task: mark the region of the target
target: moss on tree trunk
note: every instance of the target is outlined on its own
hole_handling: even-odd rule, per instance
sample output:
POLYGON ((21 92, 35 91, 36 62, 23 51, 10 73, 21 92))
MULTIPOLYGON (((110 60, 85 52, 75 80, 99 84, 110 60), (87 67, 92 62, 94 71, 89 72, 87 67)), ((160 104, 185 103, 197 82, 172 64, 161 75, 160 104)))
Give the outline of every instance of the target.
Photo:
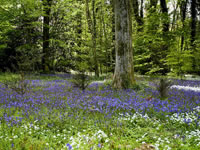
POLYGON ((131 8, 131 0, 115 0, 115 35, 116 43, 115 45, 116 53, 115 70, 113 82, 113 87, 119 89, 124 89, 128 88, 135 83, 134 75, 133 62, 132 40, 132 33, 131 8))

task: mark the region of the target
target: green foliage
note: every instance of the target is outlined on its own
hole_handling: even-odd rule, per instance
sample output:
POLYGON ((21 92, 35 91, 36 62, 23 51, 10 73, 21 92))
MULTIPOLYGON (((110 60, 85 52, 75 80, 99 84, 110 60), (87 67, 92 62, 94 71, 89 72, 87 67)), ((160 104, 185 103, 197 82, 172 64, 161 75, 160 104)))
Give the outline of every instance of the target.
POLYGON ((196 48, 195 46, 195 50, 191 55, 194 60, 195 60, 196 64, 196 68, 195 73, 198 73, 196 74, 200 75, 200 39, 197 39, 195 42, 196 48))
POLYGON ((36 4, 33 0, 23 1, 25 0, 19 1, 12 1, 7 2, 2 2, 1 6, 0 11, 4 11, 3 13, 4 17, 1 17, 1 23, 0 27, 4 31, 0 33, 0 37, 2 37, 0 45, 4 46, 0 48, 0 62, 2 70, 4 71, 8 69, 12 71, 21 71, 19 70, 25 71, 34 70, 38 67, 35 66, 40 62, 40 49, 39 45, 40 29, 42 28, 38 28, 39 23, 38 19, 41 15, 40 6, 40 1, 36 4))
POLYGON ((77 72, 74 76, 73 74, 73 79, 71 80, 75 87, 77 87, 84 91, 88 86, 90 84, 91 80, 89 76, 87 74, 86 76, 86 71, 87 71, 89 66, 88 65, 86 62, 81 62, 81 63, 77 65, 77 72))
POLYGON ((103 85, 108 86, 112 87, 112 80, 106 80, 107 81, 103 83, 105 84, 103 85))
POLYGON ((172 40, 173 42, 173 36, 170 37, 168 34, 170 33, 164 33, 162 32, 161 23, 163 16, 156 11, 158 10, 152 9, 154 10, 149 10, 147 16, 144 20, 144 31, 138 33, 138 31, 135 31, 134 36, 135 36, 134 45, 134 56, 135 64, 134 62, 135 71, 139 73, 144 75, 145 74, 151 75, 156 74, 166 74, 168 71, 166 61, 166 57, 168 49, 168 44, 169 46, 172 40))
POLYGON ((174 48, 169 54, 167 57, 167 63, 170 67, 171 68, 171 72, 174 73, 179 76, 187 72, 190 72, 192 68, 191 69, 192 64, 191 60, 192 54, 191 56, 191 51, 174 51, 174 48))
POLYGON ((175 37, 173 42, 171 43, 167 56, 166 63, 169 67, 171 72, 171 74, 174 74, 176 76, 180 76, 188 72, 191 72, 192 70, 192 60, 193 56, 192 52, 194 50, 189 47, 190 39, 189 33, 190 35, 189 23, 187 19, 184 23, 185 25, 186 26, 182 27, 180 22, 178 22, 179 26, 178 26, 177 30, 172 33, 172 36, 175 37))
POLYGON ((147 38, 146 37, 140 33, 139 33, 137 37, 134 41, 135 44, 134 49, 134 60, 135 62, 134 67, 135 71, 141 74, 145 74, 150 71, 151 65, 152 67, 151 53, 147 46, 146 47, 147 43, 146 40, 143 40, 147 38))
POLYGON ((83 91, 87 88, 91 81, 90 82, 89 76, 84 73, 86 72, 78 72, 78 73, 74 75, 73 79, 71 81, 74 85, 74 87, 78 87, 79 88, 83 91))
MULTIPOLYGON (((86 89, 91 82, 91 80, 89 76, 87 75, 86 74, 86 73, 89 69, 89 65, 87 61, 83 61, 78 63, 77 62, 75 70, 77 73, 73 75, 73 79, 71 80, 74 85, 74 87, 78 87, 79 88, 83 91, 86 89)), ((79 55, 79 57, 82 61, 84 59, 83 55, 81 59, 79 55)))
MULTIPOLYGON (((12 71, 20 70, 35 71, 40 72, 42 63, 41 58, 43 57, 42 50, 42 32, 43 24, 41 18, 44 14, 42 6, 42 1, 25 0, 19 1, 13 1, 15 0, 7 1, 1 0, 0 15, 1 22, 0 26, 1 30, 0 35, 0 67, 2 71, 6 71, 8 69, 12 71)), ((70 69, 76 70, 76 64, 86 59, 80 59, 83 55, 87 56, 86 61, 90 63, 90 71, 94 71, 94 65, 93 54, 91 50, 92 46, 91 35, 89 34, 88 27, 86 23, 85 4, 81 1, 62 0, 64 1, 52 1, 53 5, 51 7, 50 22, 50 44, 48 58, 49 56, 48 65, 50 71, 58 71, 69 72, 70 69)), ((111 6, 106 4, 101 1, 95 1, 96 17, 97 45, 96 43, 97 56, 101 65, 101 72, 106 72, 112 69, 110 67, 113 62, 113 57, 110 61, 110 53, 113 48, 111 29, 107 24, 111 22, 111 6)))
MULTIPOLYGON (((91 17, 91 21, 96 24, 95 27, 96 56, 97 60, 93 59, 94 54, 93 50, 94 46, 93 36, 90 32, 88 27, 86 14, 85 1, 61 0, 63 1, 53 0, 52 3, 50 17, 50 40, 47 69, 48 72, 68 72, 71 70, 79 70, 81 62, 85 62, 88 66, 87 71, 92 72, 96 71, 95 64, 98 61, 97 68, 101 74, 113 72, 115 63, 115 42, 114 31, 115 27, 114 22, 114 13, 112 3, 105 2, 101 0, 96 0, 94 3, 95 16, 91 17)), ((172 14, 163 14, 160 5, 156 5, 156 1, 148 1, 145 8, 143 8, 146 15, 142 15, 142 10, 138 7, 139 16, 142 23, 134 22, 133 27, 134 70, 140 74, 153 75, 157 74, 162 75, 168 73, 172 74, 176 76, 180 76, 185 73, 196 73, 200 74, 199 37, 199 25, 197 26, 194 44, 196 46, 191 46, 191 16, 186 13, 186 18, 182 21, 182 12, 178 13, 178 10, 182 10, 181 2, 176 5, 176 9, 172 8, 172 14), (170 25, 169 31, 164 32, 163 27, 169 23, 170 25), (151 2, 154 6, 150 6, 151 2)), ((0 0, 0 71, 25 71, 40 72, 42 68, 42 58, 45 54, 42 53, 43 41, 42 35, 43 27, 42 17, 44 13, 41 0, 22 0, 18 1, 14 0, 0 0)), ((89 7, 90 15, 93 16, 92 5, 92 1, 89 1, 89 7)))
POLYGON ((7 88, 12 90, 16 92, 22 96, 26 93, 29 92, 30 92, 30 85, 28 81, 26 80, 24 72, 22 72, 18 75, 12 75, 14 74, 9 75, 5 74, 2 76, 0 76, 4 79, 1 81, 0 82, 0 83, 4 83, 2 84, 7 88))
POLYGON ((147 82, 143 81, 141 82, 136 83, 138 82, 135 83, 137 84, 132 85, 130 88, 138 92, 144 92, 145 88, 148 88, 149 87, 147 82))

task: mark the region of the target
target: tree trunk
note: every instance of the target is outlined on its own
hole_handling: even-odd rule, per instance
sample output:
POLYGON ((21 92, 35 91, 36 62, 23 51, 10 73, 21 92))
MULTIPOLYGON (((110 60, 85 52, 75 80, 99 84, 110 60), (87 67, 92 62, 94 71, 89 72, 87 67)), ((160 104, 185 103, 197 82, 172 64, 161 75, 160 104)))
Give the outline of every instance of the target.
POLYGON ((101 10, 101 15, 100 20, 101 24, 100 29, 100 46, 103 47, 103 45, 106 52, 105 59, 106 63, 105 64, 105 71, 107 75, 108 72, 108 65, 112 62, 109 62, 109 58, 108 55, 109 57, 108 48, 108 41, 109 43, 107 35, 106 24, 104 18, 105 18, 103 10, 103 1, 101 1, 101 8, 100 6, 101 10), (103 39, 104 36, 104 41, 103 39))
MULTIPOLYGON (((140 11, 139 13, 139 7, 138 0, 132 0, 133 7, 133 11, 134 13, 135 19, 140 29, 142 25, 143 25, 143 21, 141 16, 139 15, 140 11)), ((138 29, 139 32, 141 30, 139 29, 138 29)), ((143 9, 142 7, 141 9, 143 9)))
POLYGON ((92 42, 93 46, 92 44, 93 54, 93 59, 95 70, 95 76, 99 77, 99 73, 98 62, 96 48, 96 38, 97 37, 96 33, 97 35, 96 30, 96 20, 95 5, 95 0, 92 0, 92 13, 93 21, 90 14, 89 6, 89 2, 90 1, 86 0, 86 14, 88 25, 89 31, 92 35, 92 42))
POLYGON ((143 20, 144 15, 143 10, 143 0, 141 0, 140 9, 140 16, 143 20))
MULTIPOLYGON (((168 44, 169 38, 168 34, 169 30, 169 21, 168 10, 166 2, 166 0, 160 0, 160 4, 163 18, 162 16, 162 38, 164 42, 162 48, 163 52, 162 53, 162 59, 166 60, 167 54, 169 47, 169 42, 168 44)), ((163 68, 162 74, 165 75, 168 71, 169 73, 168 67, 165 63, 162 63, 160 67, 163 68)))
POLYGON ((93 33, 92 37, 93 45, 94 59, 95 70, 95 74, 98 78, 99 76, 99 72, 98 61, 97 57, 96 42, 97 37, 96 24, 96 17, 95 4, 95 0, 92 0, 92 5, 93 19, 93 33))
MULTIPOLYGON (((82 40, 81 41, 82 33, 82 13, 83 12, 79 11, 76 16, 76 20, 77 24, 76 28, 77 36, 78 37, 77 40, 77 44, 79 48, 81 48, 82 40)), ((77 2, 80 6, 82 4, 81 1, 82 0, 77 0, 77 2)))
POLYGON ((43 72, 48 73, 49 71, 49 55, 50 57, 49 50, 49 40, 50 38, 49 33, 50 35, 49 31, 50 15, 51 8, 51 4, 52 0, 43 0, 43 6, 44 14, 43 29, 43 53, 42 60, 43 72))
MULTIPOLYGON (((184 31, 185 26, 186 12, 188 0, 183 1, 181 3, 181 7, 180 5, 181 9, 181 14, 182 28, 184 31)), ((184 42, 185 38, 183 33, 182 32, 181 39, 181 50, 182 52, 184 48, 183 45, 184 47, 184 42)))
POLYGON ((154 13, 156 10, 157 5, 158 1, 159 0, 150 0, 150 3, 149 8, 151 11, 151 13, 154 13))
POLYGON ((160 0, 161 10, 164 18, 163 19, 163 32, 165 33, 169 31, 169 23, 168 10, 166 2, 166 0, 160 0))
POLYGON ((196 0, 192 0, 191 3, 191 20, 192 18, 191 25, 191 45, 193 45, 195 40, 196 30, 196 19, 197 15, 196 6, 196 0))
POLYGON ((115 37, 116 43, 115 47, 116 51, 116 55, 115 70, 113 82, 113 87, 117 89, 124 89, 128 88, 135 83, 134 75, 133 62, 132 42, 132 33, 131 8, 131 0, 115 0, 115 37))
POLYGON ((196 71, 196 67, 195 52, 195 47, 196 49, 195 45, 194 41, 195 43, 196 29, 196 25, 197 11, 196 0, 192 0, 191 3, 191 20, 192 18, 191 23, 191 44, 193 57, 192 60, 192 67, 193 71, 196 71))
POLYGON ((110 54, 110 63, 111 61, 110 65, 112 73, 114 74, 114 72, 115 64, 114 66, 115 60, 115 10, 114 1, 116 0, 111 0, 112 10, 112 46, 110 54))
POLYGON ((173 14, 173 18, 172 16, 173 19, 172 20, 171 31, 175 31, 175 28, 177 20, 179 13, 178 15, 177 11, 179 4, 177 1, 176 6, 174 3, 173 11, 174 9, 173 14))

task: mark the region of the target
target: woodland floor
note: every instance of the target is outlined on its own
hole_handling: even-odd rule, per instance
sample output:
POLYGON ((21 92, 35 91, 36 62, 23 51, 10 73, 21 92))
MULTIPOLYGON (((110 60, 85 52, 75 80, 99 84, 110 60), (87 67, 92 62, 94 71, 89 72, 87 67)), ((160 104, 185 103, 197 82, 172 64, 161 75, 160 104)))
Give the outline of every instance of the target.
MULTIPOLYGON (((58 76, 49 75, 36 77, 26 80, 27 85, 27 89, 24 94, 5 86, 4 84, 0 84, 0 142, 0 149, 4 150, 7 149, 25 149, 29 150, 36 149, 78 149, 82 150, 93 149, 102 149, 109 150, 113 149, 148 150, 155 149, 168 150, 172 149, 189 150, 196 150, 200 149, 200 92, 196 91, 174 88, 169 89, 168 99, 162 100, 159 97, 159 93, 155 87, 157 80, 155 79, 138 78, 139 87, 135 89, 119 90, 121 91, 112 90, 108 81, 93 82, 85 91, 73 87, 69 75, 58 76)), ((200 81, 196 80, 183 80, 173 79, 173 85, 180 86, 188 86, 194 88, 199 87, 200 81)))

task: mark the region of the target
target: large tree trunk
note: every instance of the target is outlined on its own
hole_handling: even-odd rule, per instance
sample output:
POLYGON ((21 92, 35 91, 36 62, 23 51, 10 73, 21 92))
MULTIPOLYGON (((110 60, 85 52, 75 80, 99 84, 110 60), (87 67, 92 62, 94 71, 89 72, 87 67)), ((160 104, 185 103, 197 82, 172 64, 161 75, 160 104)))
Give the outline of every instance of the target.
POLYGON ((115 37, 116 43, 115 47, 116 51, 116 55, 115 70, 113 82, 113 87, 119 89, 125 89, 131 87, 129 86, 135 83, 134 76, 133 61, 132 42, 132 33, 131 8, 131 0, 115 0, 115 37))
POLYGON ((48 71, 49 73, 49 40, 50 38, 49 33, 50 35, 49 31, 50 15, 51 8, 51 4, 52 0, 43 0, 43 6, 44 14, 43 29, 43 53, 42 60, 43 72, 47 73, 48 71))

